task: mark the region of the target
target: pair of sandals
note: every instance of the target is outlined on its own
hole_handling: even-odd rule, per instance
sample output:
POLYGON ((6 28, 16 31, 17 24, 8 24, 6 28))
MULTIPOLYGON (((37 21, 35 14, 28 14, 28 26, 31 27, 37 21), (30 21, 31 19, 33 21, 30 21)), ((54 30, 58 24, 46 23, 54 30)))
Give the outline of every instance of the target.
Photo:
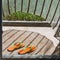
MULTIPOLYGON (((29 46, 25 48, 18 51, 18 54, 24 54, 32 52, 36 50, 36 47, 34 46, 29 46)), ((23 48, 25 45, 22 43, 18 42, 16 43, 6 49, 10 52, 11 52, 20 48, 23 48)))

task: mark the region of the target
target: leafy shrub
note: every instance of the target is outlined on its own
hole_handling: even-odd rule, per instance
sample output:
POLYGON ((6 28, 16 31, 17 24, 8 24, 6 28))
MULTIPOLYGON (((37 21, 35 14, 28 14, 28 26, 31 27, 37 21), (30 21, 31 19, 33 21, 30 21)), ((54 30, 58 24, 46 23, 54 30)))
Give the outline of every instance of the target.
POLYGON ((41 21, 46 20, 44 18, 37 15, 35 15, 28 13, 17 11, 19 12, 16 12, 5 17, 6 20, 13 20, 16 21, 14 20, 26 21, 41 21))

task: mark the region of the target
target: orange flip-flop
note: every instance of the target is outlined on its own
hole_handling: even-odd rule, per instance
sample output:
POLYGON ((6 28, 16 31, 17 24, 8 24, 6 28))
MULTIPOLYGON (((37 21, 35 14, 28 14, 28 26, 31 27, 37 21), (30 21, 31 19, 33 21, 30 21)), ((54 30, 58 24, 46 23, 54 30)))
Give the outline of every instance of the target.
POLYGON ((6 49, 11 52, 17 49, 21 48, 25 46, 23 43, 18 42, 16 43, 11 46, 6 49))
POLYGON ((24 54, 32 52, 36 50, 36 47, 34 46, 31 46, 27 47, 25 49, 19 50, 18 54, 24 54))

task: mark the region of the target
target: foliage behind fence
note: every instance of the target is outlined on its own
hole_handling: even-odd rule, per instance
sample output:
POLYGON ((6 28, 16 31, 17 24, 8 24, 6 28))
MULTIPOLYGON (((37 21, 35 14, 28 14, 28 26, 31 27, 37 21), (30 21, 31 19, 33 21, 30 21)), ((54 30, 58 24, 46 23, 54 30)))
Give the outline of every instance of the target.
POLYGON ((6 16, 14 12, 19 11, 33 14, 41 16, 45 18, 46 18, 47 21, 50 21, 50 23, 53 21, 57 21, 59 17, 59 8, 60 0, 2 0, 2 10, 3 16, 6 16))

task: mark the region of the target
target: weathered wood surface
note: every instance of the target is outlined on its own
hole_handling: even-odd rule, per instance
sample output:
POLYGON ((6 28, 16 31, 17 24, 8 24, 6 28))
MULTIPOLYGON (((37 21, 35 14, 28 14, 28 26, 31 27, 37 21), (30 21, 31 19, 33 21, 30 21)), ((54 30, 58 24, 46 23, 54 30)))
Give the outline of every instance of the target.
MULTIPOLYGON (((52 55, 53 51, 54 53, 55 47, 51 41, 47 38, 46 37, 41 35, 41 34, 29 31, 19 30, 8 30, 4 32, 3 31, 2 38, 3 36, 2 41, 2 55, 3 57, 9 55, 9 57, 14 57, 14 55, 20 56, 18 55, 18 51, 21 49, 16 50, 12 52, 8 52, 7 49, 8 47, 17 42, 22 42, 27 46, 31 46, 32 45, 36 46, 37 50, 36 48, 36 51, 29 53, 26 54, 31 55, 52 55)), ((21 48, 22 49, 25 47, 21 48)))

